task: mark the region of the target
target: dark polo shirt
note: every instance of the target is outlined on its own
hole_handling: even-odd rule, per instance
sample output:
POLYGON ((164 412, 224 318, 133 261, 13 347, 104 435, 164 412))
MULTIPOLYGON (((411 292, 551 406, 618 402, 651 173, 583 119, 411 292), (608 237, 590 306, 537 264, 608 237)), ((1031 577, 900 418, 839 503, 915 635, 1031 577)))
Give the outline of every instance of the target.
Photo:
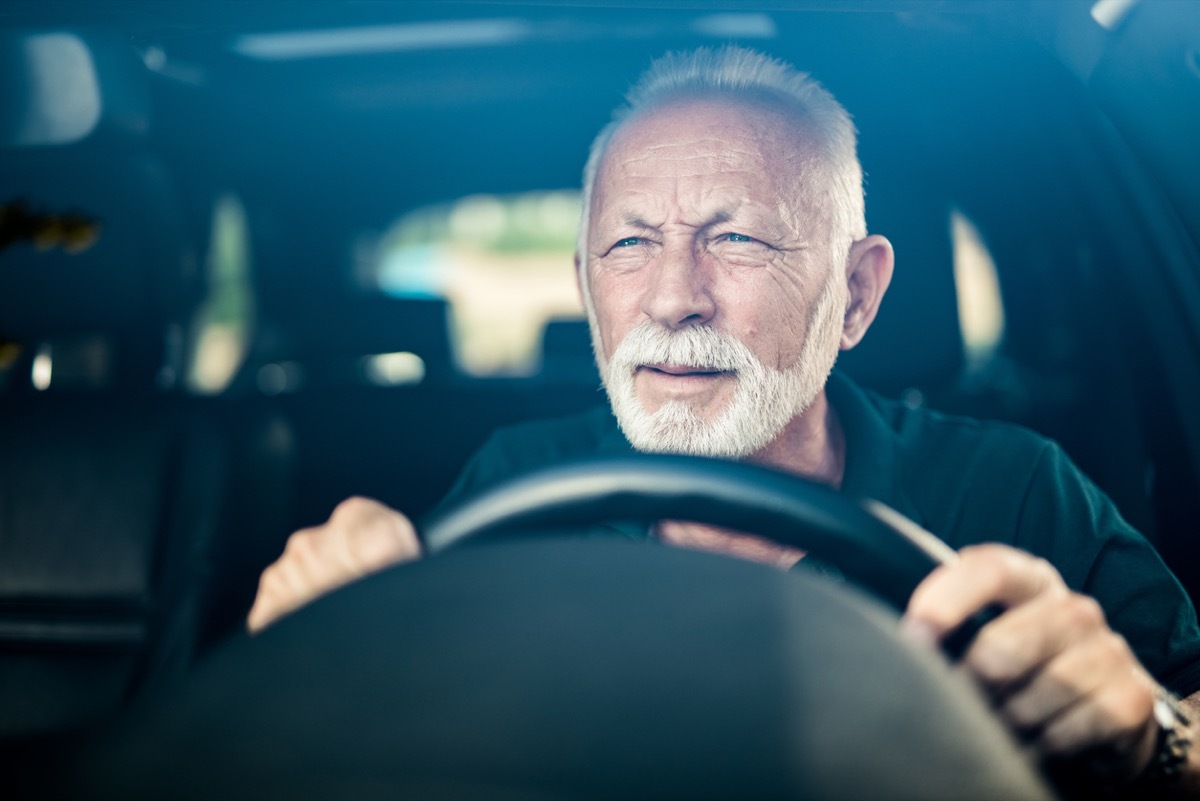
MULTIPOLYGON (((1194 610, 1183 589, 1148 542, 1122 519, 1112 502, 1075 467, 1057 444, 1018 426, 949 416, 879 398, 835 371, 826 388, 844 430, 846 455, 842 492, 853 498, 875 498, 910 518, 956 548, 982 542, 1005 543, 1048 559, 1059 571, 1070 588, 1098 599, 1112 627, 1126 638, 1144 666, 1172 691, 1185 696, 1200 689, 1200 635, 1194 610)), ((521 473, 589 456, 632 454, 607 405, 580 415, 517 425, 497 431, 469 462, 442 506, 521 473)), ((646 537, 646 531, 615 525, 606 530, 634 537, 646 537)))

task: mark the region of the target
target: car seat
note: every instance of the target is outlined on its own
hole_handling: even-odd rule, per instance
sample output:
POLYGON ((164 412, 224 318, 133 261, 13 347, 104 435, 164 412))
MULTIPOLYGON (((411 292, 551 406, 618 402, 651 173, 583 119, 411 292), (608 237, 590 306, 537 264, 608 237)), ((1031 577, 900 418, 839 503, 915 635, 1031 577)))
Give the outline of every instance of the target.
MULTIPOLYGON (((148 119, 143 105, 108 106, 94 132, 77 142, 32 147, 0 138, 0 202, 33 223, 10 229, 0 253, 0 339, 15 353, 0 384, 0 752, 15 763, 30 752, 19 745, 59 738, 102 722, 141 688, 171 679, 192 663, 204 638, 214 636, 209 613, 221 588, 223 536, 237 537, 238 506, 253 489, 232 483, 246 477, 242 456, 263 443, 248 421, 231 431, 211 404, 178 394, 185 326, 204 288, 195 253, 189 244, 187 218, 171 177, 145 141, 148 119), (61 221, 67 215, 92 227, 93 243, 62 238, 61 221)), ((91 53, 101 87, 129 86, 141 66, 127 49, 94 43, 91 53)), ((259 455, 259 481, 275 487, 286 459, 259 455)), ((271 523, 261 512, 245 520, 263 527, 271 523)))

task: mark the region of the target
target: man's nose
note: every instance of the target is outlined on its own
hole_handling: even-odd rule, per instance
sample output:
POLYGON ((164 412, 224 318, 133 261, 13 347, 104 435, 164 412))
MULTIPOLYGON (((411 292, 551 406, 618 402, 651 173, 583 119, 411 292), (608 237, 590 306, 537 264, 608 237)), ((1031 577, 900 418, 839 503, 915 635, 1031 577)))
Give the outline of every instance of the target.
POLYGON ((651 267, 650 280, 642 299, 641 310, 651 319, 670 330, 690 325, 697 325, 709 322, 716 313, 716 306, 710 291, 708 271, 691 247, 678 246, 663 252, 658 262, 651 267))

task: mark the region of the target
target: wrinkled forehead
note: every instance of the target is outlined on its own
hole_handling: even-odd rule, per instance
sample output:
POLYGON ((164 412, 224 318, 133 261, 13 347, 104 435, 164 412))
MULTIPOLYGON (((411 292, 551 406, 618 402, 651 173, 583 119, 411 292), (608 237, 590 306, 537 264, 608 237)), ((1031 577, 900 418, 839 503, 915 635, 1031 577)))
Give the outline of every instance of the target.
POLYGON ((687 157, 695 151, 697 144, 717 145, 703 148, 707 152, 725 153, 728 161, 753 165, 765 173, 776 177, 800 174, 816 163, 820 148, 817 136, 809 122, 796 110, 762 97, 708 94, 674 99, 635 113, 621 123, 611 136, 600 164, 600 175, 630 160, 652 164, 654 155, 687 157))
POLYGON ((674 100, 637 113, 627 119, 612 133, 598 166, 589 201, 588 228, 592 228, 603 216, 620 211, 611 205, 627 195, 645 199, 646 179, 671 178, 670 186, 684 180, 694 194, 723 193, 723 188, 752 186, 765 192, 758 197, 775 197, 780 215, 798 225, 818 224, 823 216, 818 202, 827 179, 816 138, 806 120, 786 107, 741 97, 705 96, 674 100))

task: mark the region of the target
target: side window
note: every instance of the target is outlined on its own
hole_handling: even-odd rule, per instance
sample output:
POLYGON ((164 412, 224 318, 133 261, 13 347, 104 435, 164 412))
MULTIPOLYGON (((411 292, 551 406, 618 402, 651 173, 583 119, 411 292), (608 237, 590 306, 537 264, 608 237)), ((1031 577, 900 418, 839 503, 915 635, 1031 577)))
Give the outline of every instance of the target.
POLYGON ((1007 338, 1007 320, 993 253, 988 249, 984 231, 944 187, 927 185, 912 176, 883 177, 872 185, 867 202, 868 230, 888 237, 895 249, 895 271, 876 318, 861 344, 839 355, 839 367, 860 383, 887 396, 900 397, 914 405, 929 404, 947 411, 972 411, 963 407, 963 392, 976 393, 1000 365, 1007 338))
POLYGON ((959 321, 964 349, 966 371, 970 373, 984 370, 998 353, 1005 334, 1005 316, 995 262, 974 222, 960 210, 954 209, 950 216, 954 277, 959 321))
POLYGON ((254 300, 250 274, 251 269, 249 235, 244 207, 236 196, 229 194, 218 197, 213 209, 211 232, 206 266, 209 294, 194 317, 189 344, 189 362, 186 368, 185 385, 189 392, 205 395, 219 394, 228 387, 245 358, 252 333, 254 300))

